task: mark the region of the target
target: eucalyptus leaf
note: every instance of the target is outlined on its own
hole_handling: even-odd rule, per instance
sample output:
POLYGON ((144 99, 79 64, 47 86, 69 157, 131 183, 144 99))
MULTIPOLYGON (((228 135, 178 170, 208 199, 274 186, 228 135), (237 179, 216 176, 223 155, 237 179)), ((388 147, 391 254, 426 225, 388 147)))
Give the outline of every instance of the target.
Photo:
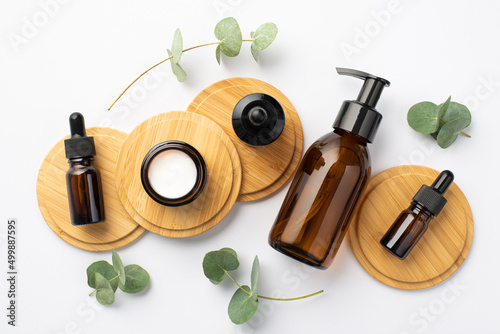
POLYGON ((114 303, 115 297, 114 291, 111 286, 110 282, 102 275, 98 272, 95 272, 92 276, 95 283, 95 289, 97 290, 96 294, 96 298, 99 303, 103 305, 109 305, 114 303))
POLYGON ((252 298, 256 301, 258 300, 258 288, 260 271, 260 267, 258 257, 256 255, 252 266, 251 277, 251 294, 252 298))
POLYGON ((125 274, 125 270, 121 259, 117 252, 113 249, 112 252, 112 262, 114 270, 118 273, 119 277, 118 279, 120 284, 125 284, 126 279, 125 274))
POLYGON ((150 281, 150 277, 147 271, 138 265, 134 264, 125 266, 125 272, 126 280, 125 284, 118 284, 121 290, 127 293, 137 293, 142 291, 149 285, 150 281))
POLYGON ((470 125, 471 119, 471 114, 469 110, 465 105, 455 102, 450 102, 449 106, 444 114, 441 119, 443 123, 447 123, 458 119, 464 119, 464 126, 461 130, 470 125))
POLYGON ((220 63, 221 59, 220 61, 221 54, 220 45, 217 45, 215 52, 216 58, 217 61, 219 65, 220 65, 220 63))
POLYGON ((446 129, 446 123, 441 130, 439 132, 436 137, 437 142, 440 147, 444 149, 449 147, 457 138, 458 136, 458 132, 448 131, 446 129))
POLYGON ((443 103, 438 106, 439 110, 438 111, 438 119, 441 120, 444 115, 447 111, 450 104, 451 98, 451 96, 449 96, 449 98, 443 103))
POLYGON ((411 128, 418 132, 426 134, 430 134, 435 132, 439 129, 438 106, 432 102, 424 101, 416 104, 412 106, 408 112, 407 117, 407 121, 411 128))
MULTIPOLYGON (((408 124, 415 130, 422 133, 430 133, 441 148, 447 148, 457 139, 458 135, 462 130, 470 125, 471 121, 471 114, 467 107, 457 102, 451 102, 451 95, 446 101, 438 106, 436 106, 431 102, 424 102, 418 103, 411 107, 408 113, 408 124), (436 125, 437 118, 437 127, 436 125)), ((461 133, 465 135, 469 137, 467 134, 461 133)))
POLYGON ((220 249, 220 251, 223 251, 231 253, 235 258, 237 258, 237 254, 235 250, 231 248, 227 247, 220 249))
POLYGON ((464 115, 463 117, 457 118, 444 124, 441 128, 436 138, 437 142, 440 147, 445 148, 449 147, 456 139, 460 131, 465 128, 470 124, 470 119, 464 115))
POLYGON ((174 34, 174 36, 172 44, 172 53, 173 55, 172 62, 176 64, 180 61, 182 53, 183 47, 183 39, 179 28, 177 28, 174 34))
POLYGON ((224 248, 218 251, 213 251, 206 254, 203 261, 203 268, 205 276, 214 284, 218 284, 222 282, 225 276, 225 272, 234 270, 239 267, 239 262, 235 251, 229 248, 224 248))
MULTIPOLYGON (((172 58, 170 59, 172 71, 177 78, 178 81, 181 82, 185 81, 186 77, 186 73, 185 72, 180 65, 180 64, 173 62, 174 58, 172 58)), ((169 57, 172 56, 172 52, 171 51, 167 49, 167 54, 168 52, 169 57)))
POLYGON ((98 261, 91 264, 87 269, 88 285, 96 290, 96 285, 94 273, 98 273, 100 274, 109 281, 112 280, 110 284, 113 291, 116 291, 118 284, 118 279, 114 279, 118 274, 113 267, 113 266, 106 261, 98 261))
POLYGON ((258 301, 253 298, 249 293, 245 292, 250 290, 249 286, 244 285, 236 290, 229 304, 228 309, 228 313, 230 318, 233 323, 238 324, 242 324, 246 322, 251 319, 257 310, 258 306, 258 301), (242 289, 246 289, 245 290, 244 292, 242 289))
POLYGON ((238 55, 240 51, 242 44, 242 34, 239 26, 236 20, 232 17, 228 17, 218 22, 214 30, 215 37, 220 41, 220 51, 224 54, 229 57, 234 57, 238 55))
POLYGON ((261 51, 265 49, 270 46, 275 39, 278 32, 278 27, 273 23, 269 22, 263 24, 257 28, 255 32, 251 33, 251 37, 255 40, 252 43, 252 50, 261 51))
POLYGON ((259 51, 255 50, 254 49, 253 44, 251 47, 251 52, 252 56, 257 63, 258 61, 259 51))

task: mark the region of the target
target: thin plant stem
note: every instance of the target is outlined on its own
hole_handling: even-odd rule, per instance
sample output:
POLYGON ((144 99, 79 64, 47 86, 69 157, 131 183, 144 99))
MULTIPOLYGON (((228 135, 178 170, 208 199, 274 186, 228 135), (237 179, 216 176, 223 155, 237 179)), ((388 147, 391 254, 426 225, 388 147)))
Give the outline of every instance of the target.
MULTIPOLYGON (((110 106, 108 109, 108 112, 117 102, 127 91, 130 87, 134 84, 142 77, 151 70, 165 62, 173 58, 173 56, 171 56, 163 60, 152 66, 142 73, 125 88, 122 92, 110 106)), ((213 42, 209 43, 203 44, 188 48, 183 50, 182 53, 195 49, 207 46, 214 45, 220 45, 221 42, 213 42)), ((253 38, 248 40, 241 40, 244 42, 253 42, 253 38)))
MULTIPOLYGON (((324 290, 321 290, 314 293, 303 296, 291 298, 278 298, 268 297, 260 295, 258 295, 258 298, 277 301, 291 301, 303 299, 317 295, 324 292, 324 290)), ((237 283, 227 271, 225 271, 225 272, 230 279, 242 290, 249 295, 252 293, 244 289, 241 285, 237 283)))
MULTIPOLYGON (((118 275, 109 280, 108 282, 110 282, 114 280, 120 276, 119 273, 118 275)), ((98 289, 94 289, 89 295, 90 296, 92 296, 97 290, 98 289)))
POLYGON ((317 295, 324 292, 324 290, 321 290, 314 293, 299 297, 291 298, 275 298, 267 297, 259 295, 257 296, 260 298, 271 300, 280 301, 290 301, 303 299, 317 295))
POLYGON ((244 292, 250 295, 251 295, 251 293, 247 291, 234 280, 230 274, 226 271, 225 272, 230 279, 239 287, 239 289, 243 290, 244 292))

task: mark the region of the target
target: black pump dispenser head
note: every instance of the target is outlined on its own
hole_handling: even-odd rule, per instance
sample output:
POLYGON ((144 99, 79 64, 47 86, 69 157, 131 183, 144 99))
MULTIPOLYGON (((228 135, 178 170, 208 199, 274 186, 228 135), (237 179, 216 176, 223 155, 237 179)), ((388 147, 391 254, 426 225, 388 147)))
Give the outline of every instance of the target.
POLYGON ((83 115, 76 112, 70 115, 69 119, 71 134, 71 138, 67 139, 64 141, 66 156, 67 159, 71 159, 87 157, 91 157, 96 154, 94 141, 94 137, 88 137, 86 134, 85 123, 83 115))
POLYGON ((445 170, 440 173, 431 186, 423 185, 417 193, 413 198, 413 201, 425 207, 435 216, 437 216, 443 208, 447 202, 446 198, 443 196, 446 191, 453 182, 454 176, 452 172, 448 170, 445 170))
POLYGON ((390 85, 389 80, 374 76, 368 73, 351 69, 343 68, 336 68, 338 74, 356 77, 364 80, 364 84, 356 100, 345 100, 342 105, 335 121, 333 127, 345 130, 364 138, 371 143, 375 135, 381 120, 382 116, 375 108, 376 105, 384 88, 390 85))

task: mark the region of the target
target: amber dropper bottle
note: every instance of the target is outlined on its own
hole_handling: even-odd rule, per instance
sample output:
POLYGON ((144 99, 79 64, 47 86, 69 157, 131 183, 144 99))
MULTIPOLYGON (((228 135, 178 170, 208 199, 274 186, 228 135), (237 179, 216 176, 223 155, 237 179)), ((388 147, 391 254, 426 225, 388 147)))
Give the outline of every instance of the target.
POLYGON ((356 100, 346 100, 342 105, 333 126, 334 130, 318 139, 306 152, 298 168, 269 236, 269 244, 277 250, 297 260, 320 269, 328 268, 337 252, 348 229, 351 215, 370 177, 371 167, 367 144, 372 142, 379 126, 382 116, 375 108, 384 88, 390 85, 388 80, 363 72, 351 69, 337 68, 338 74, 351 76, 364 80, 363 86, 356 100))
POLYGON ((454 179, 453 173, 448 170, 441 172, 431 186, 423 185, 414 197, 412 202, 408 209, 404 210, 398 217, 383 237, 380 242, 387 250, 402 260, 406 258, 409 253, 427 230, 429 221, 440 213, 447 202, 443 195, 452 183, 454 179))
POLYGON ((92 164, 93 160, 96 153, 95 149, 94 138, 86 135, 84 119, 83 115, 79 113, 74 113, 70 115, 69 121, 71 132, 71 138, 64 141, 66 156, 70 167, 66 175, 66 179, 71 221, 73 225, 84 225, 102 222, 105 218, 101 183, 99 171, 92 164))

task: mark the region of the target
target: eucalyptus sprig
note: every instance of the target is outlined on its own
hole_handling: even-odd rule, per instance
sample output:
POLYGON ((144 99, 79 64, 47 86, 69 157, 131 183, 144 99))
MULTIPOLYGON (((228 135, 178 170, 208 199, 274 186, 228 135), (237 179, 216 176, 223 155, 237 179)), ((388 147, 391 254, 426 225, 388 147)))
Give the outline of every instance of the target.
POLYGON ((292 298, 275 298, 262 296, 258 294, 258 288, 260 271, 260 267, 257 255, 253 262, 251 274, 251 286, 238 284, 228 271, 235 271, 239 266, 239 262, 237 258, 237 254, 232 248, 222 248, 221 250, 209 252, 205 256, 203 260, 203 268, 205 276, 214 284, 217 285, 223 281, 226 275, 238 286, 228 306, 228 313, 232 322, 236 324, 242 324, 251 319, 257 310, 259 298, 278 301, 289 301, 303 299, 322 293, 323 290, 304 296, 292 298))
POLYGON ((129 88, 143 76, 152 69, 165 62, 170 60, 172 71, 180 83, 186 79, 186 74, 179 63, 183 53, 195 49, 206 46, 217 45, 215 52, 216 60, 220 66, 221 53, 228 57, 234 57, 238 55, 243 42, 251 42, 251 52, 254 59, 258 62, 259 52, 270 46, 276 37, 278 31, 277 26, 273 23, 265 23, 259 26, 255 31, 250 33, 250 39, 243 39, 240 27, 237 21, 232 17, 228 17, 218 22, 214 30, 214 34, 218 41, 199 45, 185 49, 183 49, 183 39, 179 28, 175 31, 171 49, 167 49, 168 57, 152 66, 141 74, 130 84, 125 89, 111 105, 108 109, 109 111, 129 88))
POLYGON ((447 148, 456 140, 459 134, 461 134, 469 138, 469 135, 461 131, 469 126, 471 122, 471 114, 467 107, 457 102, 451 102, 451 95, 445 102, 439 105, 426 101, 415 104, 409 110, 407 116, 407 121, 411 128, 418 132, 425 134, 429 134, 435 139, 441 148, 447 148))
POLYGON ((97 301, 103 305, 109 305, 114 303, 115 299, 115 293, 118 287, 124 292, 129 293, 137 293, 142 291, 150 284, 150 278, 148 272, 139 266, 135 264, 124 266, 117 252, 113 248, 112 253, 112 265, 105 261, 98 261, 91 264, 87 269, 88 286, 95 289, 88 296, 92 296, 95 292, 97 301))

